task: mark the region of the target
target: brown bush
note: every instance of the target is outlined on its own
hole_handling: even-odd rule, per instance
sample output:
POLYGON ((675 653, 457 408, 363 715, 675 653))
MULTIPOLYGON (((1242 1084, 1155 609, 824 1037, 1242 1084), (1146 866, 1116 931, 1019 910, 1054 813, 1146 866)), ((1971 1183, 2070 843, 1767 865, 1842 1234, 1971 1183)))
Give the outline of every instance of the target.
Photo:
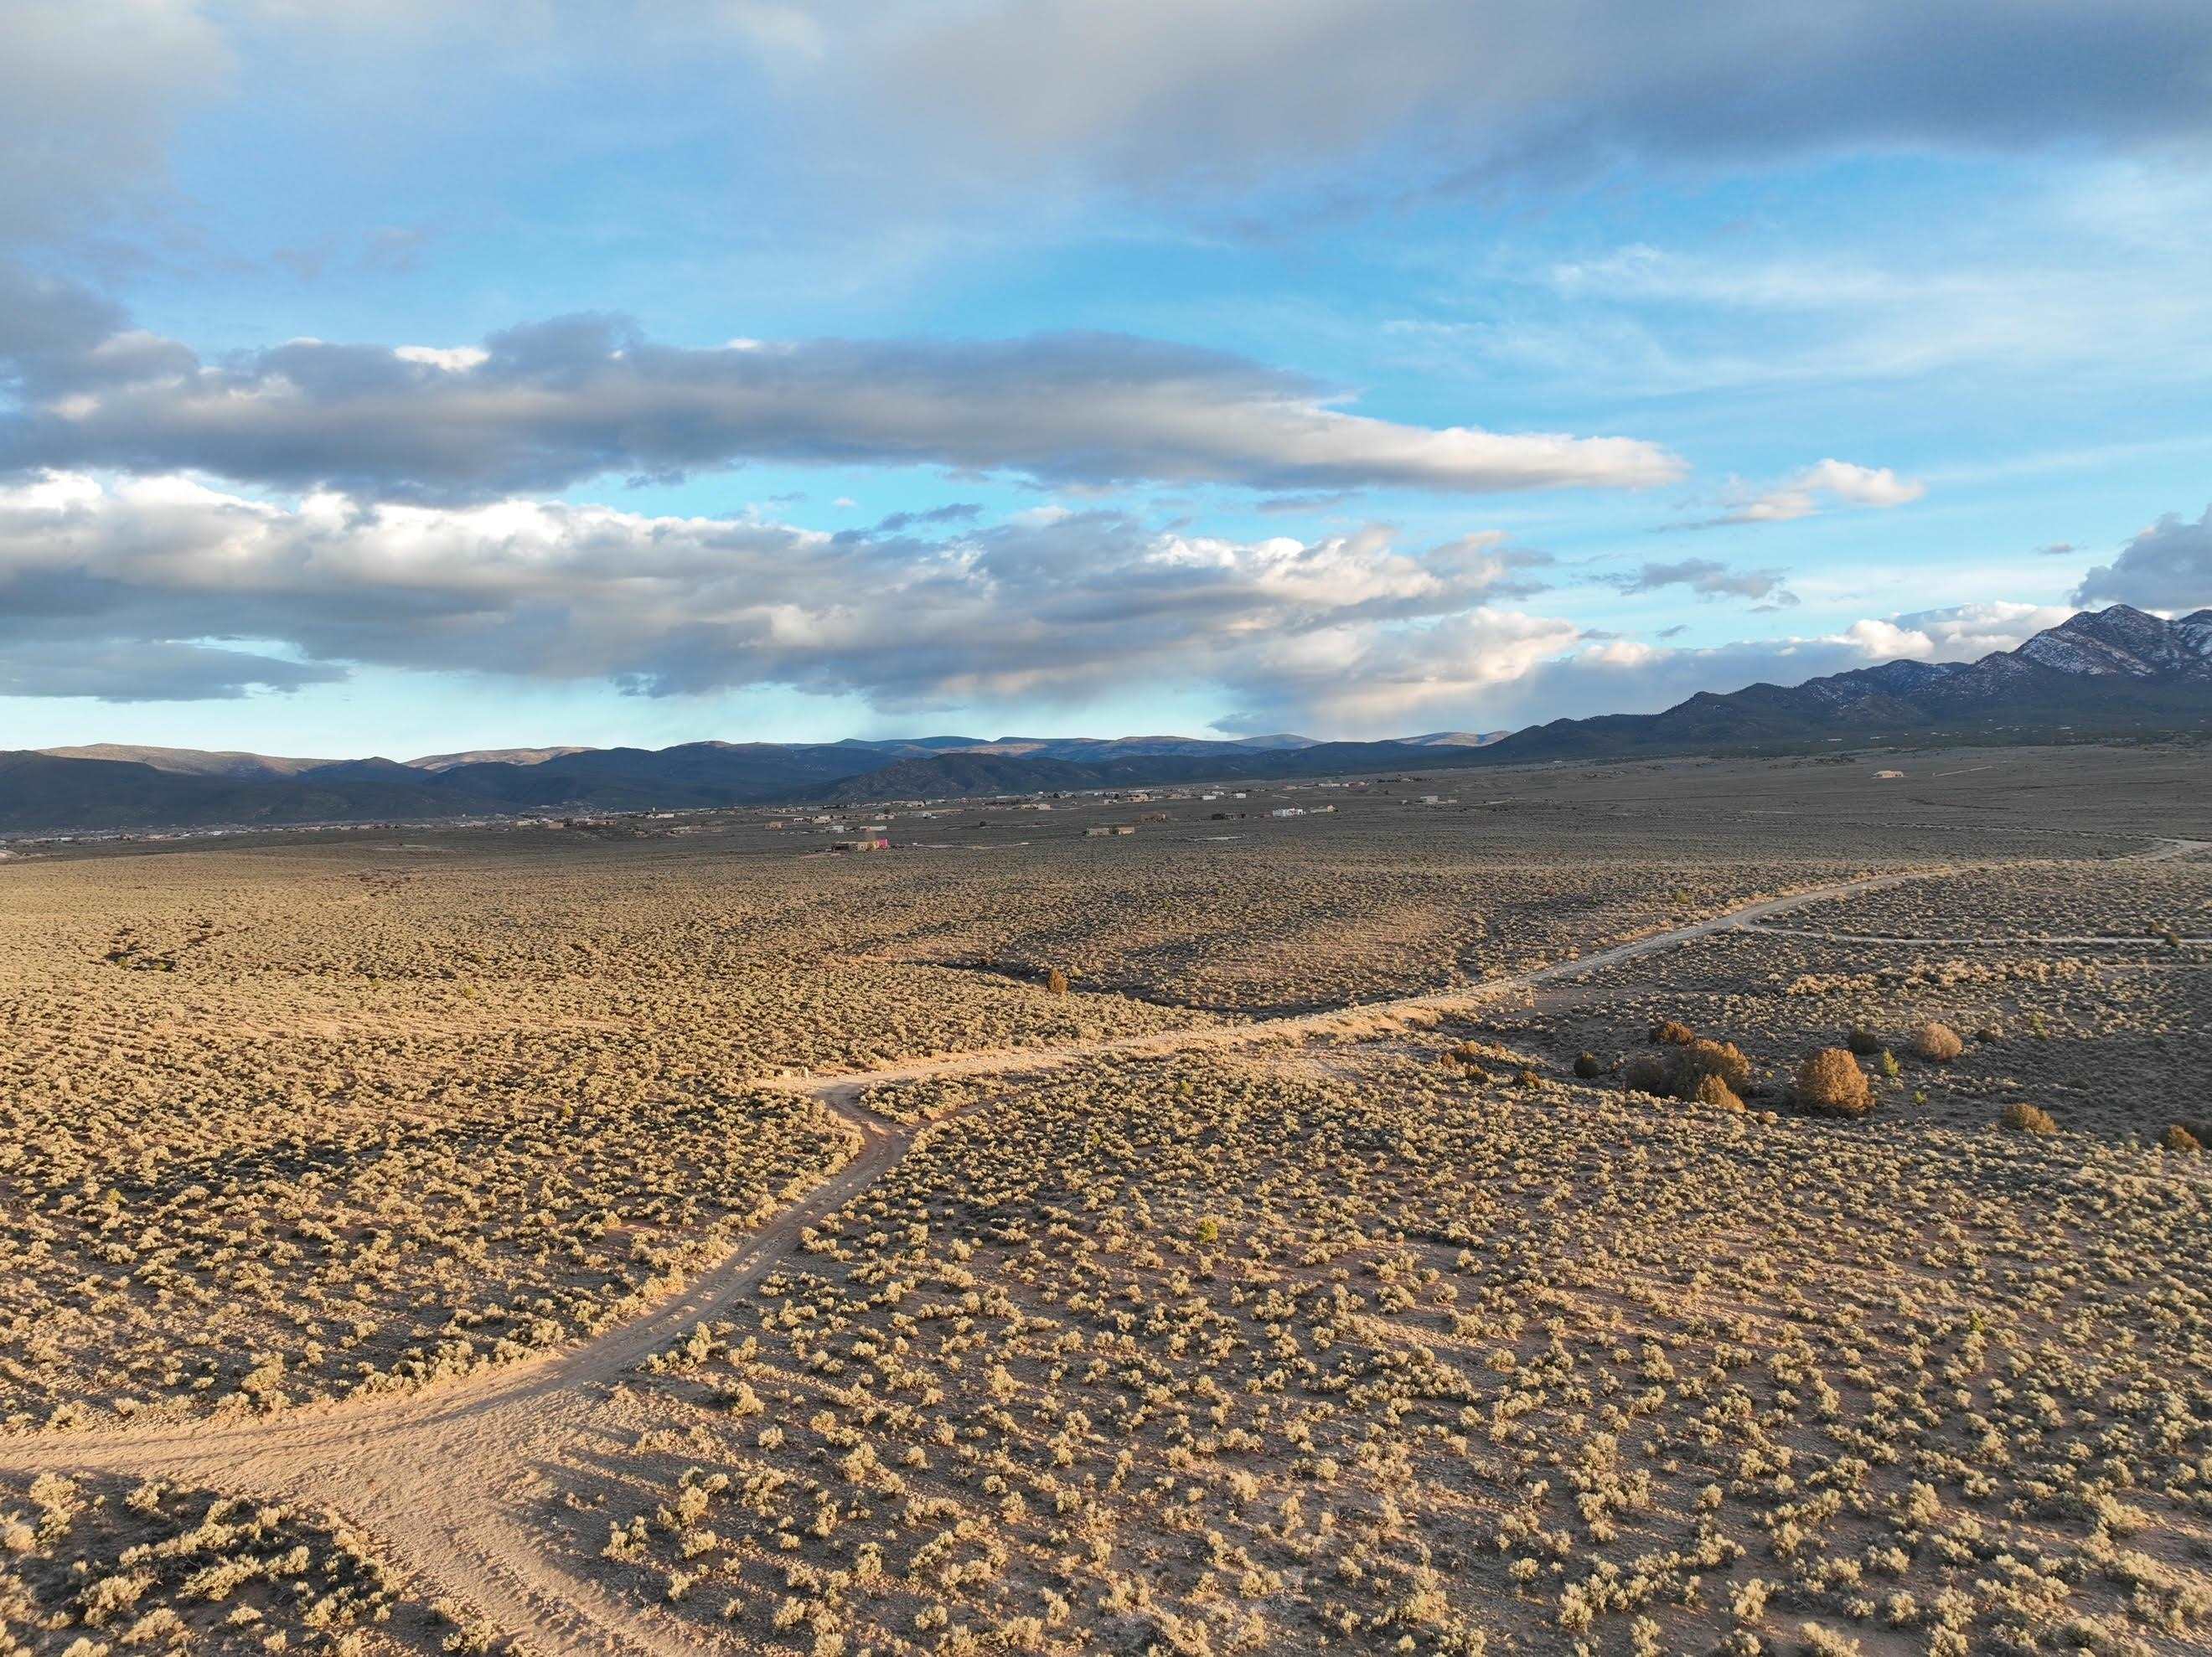
POLYGON ((2011 1129, 2040 1136, 2056 1135, 2059 1131, 2057 1124, 2049 1113, 2039 1107, 2026 1103, 2014 1103, 2005 1107, 2000 1115, 2001 1125, 2011 1129))
POLYGON ((1686 1099, 1693 1096, 1699 1082, 1708 1075, 1722 1080, 1732 1092, 1739 1093, 1751 1084, 1751 1069, 1747 1059, 1735 1045, 1697 1038, 1682 1047, 1674 1059, 1674 1091, 1686 1099))
POLYGON ((1879 1033, 1864 1025, 1854 1024, 1848 1033, 1845 1044, 1850 1053, 1860 1056, 1869 1056, 1881 1050, 1885 1045, 1879 1033))
POLYGON ((1630 1090, 1655 1095, 1664 1095, 1671 1091, 1674 1066, 1669 1057, 1659 1053, 1645 1053, 1637 1054, 1627 1061, 1622 1071, 1623 1087, 1630 1090))
POLYGON ((2162 1149, 2174 1152, 2191 1153, 2201 1151, 2203 1148, 2203 1143, 2196 1133, 2186 1125, 2177 1122, 2170 1125, 2160 1137, 2159 1143, 2162 1149))
POLYGON ((1680 1022, 1670 1019, 1662 1021, 1654 1025, 1650 1031, 1650 1040, 1656 1044, 1686 1046, 1695 1039, 1695 1033, 1692 1029, 1680 1022))
POLYGON ((1579 1053, 1573 1063, 1573 1073, 1577 1078, 1587 1080, 1600 1077, 1606 1068, 1595 1053, 1586 1051, 1579 1053))
POLYGON ((1815 1050, 1802 1062, 1796 1077, 1796 1099, 1801 1108, 1814 1114, 1856 1118, 1871 1113, 1875 1102, 1866 1077, 1851 1053, 1844 1048, 1830 1047, 1815 1050))
POLYGON ((1964 1050, 1964 1043, 1957 1031, 1947 1024, 1931 1021, 1922 1024, 1915 1030, 1911 1041, 1911 1050, 1918 1058, 1935 1062, 1944 1063, 1958 1058, 1964 1050))
POLYGON ((1048 970, 1046 980, 1046 987, 1048 993, 1057 996, 1064 996, 1069 992, 1069 981, 1065 971, 1056 967, 1048 970))
POLYGON ((1743 1101, 1721 1076, 1709 1072, 1699 1077, 1686 1096, 1691 1102, 1728 1112, 1741 1113, 1746 1108, 1743 1101))

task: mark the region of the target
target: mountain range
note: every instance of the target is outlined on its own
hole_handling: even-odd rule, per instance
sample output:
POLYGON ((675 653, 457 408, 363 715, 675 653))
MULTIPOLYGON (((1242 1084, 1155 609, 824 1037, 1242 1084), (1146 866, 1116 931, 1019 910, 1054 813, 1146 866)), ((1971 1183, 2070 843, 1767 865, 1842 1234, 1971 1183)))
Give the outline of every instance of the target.
POLYGON ((1708 752, 1773 751, 1853 741, 1929 740, 2012 741, 2203 731, 2212 711, 2212 609, 2171 621, 2124 605, 2076 615, 2017 647, 1968 663, 1890 662, 1784 687, 1760 683, 1729 694, 1701 693, 1659 713, 1561 719, 1511 732, 1438 731, 1381 742, 1323 742, 1285 732, 1224 741, 1158 735, 1117 738, 941 737, 805 744, 702 741, 657 750, 556 746, 452 752, 411 760, 301 758, 111 744, 0 752, 0 832, 30 833, 407 820, 544 812, 706 808, 775 803, 843 804, 1708 752))

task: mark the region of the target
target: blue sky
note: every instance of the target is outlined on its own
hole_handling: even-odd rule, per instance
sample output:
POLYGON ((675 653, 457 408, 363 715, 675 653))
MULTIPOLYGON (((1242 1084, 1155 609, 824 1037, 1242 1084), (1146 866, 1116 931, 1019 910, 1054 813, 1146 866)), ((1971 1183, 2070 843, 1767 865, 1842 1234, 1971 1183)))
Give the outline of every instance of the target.
POLYGON ((1480 8, 1425 0, 1223 3, 439 7, 402 0, 27 0, 0 32, 0 748, 104 741, 395 756, 477 745, 920 734, 1303 730, 1323 737, 1511 725, 1866 664, 2005 648, 2081 604, 2212 604, 2211 20, 2197 4, 1913 3, 1480 8))

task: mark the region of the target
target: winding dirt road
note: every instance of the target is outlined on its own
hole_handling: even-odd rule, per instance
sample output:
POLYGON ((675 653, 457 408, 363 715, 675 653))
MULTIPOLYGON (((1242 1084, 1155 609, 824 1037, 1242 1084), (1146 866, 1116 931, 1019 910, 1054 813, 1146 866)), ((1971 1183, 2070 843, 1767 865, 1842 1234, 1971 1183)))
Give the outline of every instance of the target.
MULTIPOLYGON (((260 1417, 218 1418, 0 1437, 0 1466, 12 1472, 112 1473, 185 1480, 195 1485, 331 1508, 374 1538, 429 1596, 454 1599, 530 1651, 621 1654, 697 1649, 698 1635, 562 1567, 535 1544, 525 1520, 541 1484, 537 1468, 596 1448, 620 1448, 606 1405, 609 1390, 645 1358, 726 1312, 760 1277, 796 1255, 804 1234, 896 1164, 936 1125, 887 1123, 857 1102, 870 1086, 946 1077, 1030 1072, 1106 1054, 1161 1054, 1376 1030, 1395 1020, 1456 1011, 1737 929, 1815 903, 1958 872, 1960 865, 1881 874, 1774 897, 1619 945, 1478 984, 1308 1015, 1048 1048, 949 1055, 859 1074, 791 1077, 769 1084, 807 1095, 836 1116, 852 1137, 852 1154, 833 1175, 803 1193, 681 1291, 582 1345, 405 1393, 373 1395, 260 1417)), ((2212 848, 2212 842, 2168 841, 2124 861, 2153 860, 2212 848)))

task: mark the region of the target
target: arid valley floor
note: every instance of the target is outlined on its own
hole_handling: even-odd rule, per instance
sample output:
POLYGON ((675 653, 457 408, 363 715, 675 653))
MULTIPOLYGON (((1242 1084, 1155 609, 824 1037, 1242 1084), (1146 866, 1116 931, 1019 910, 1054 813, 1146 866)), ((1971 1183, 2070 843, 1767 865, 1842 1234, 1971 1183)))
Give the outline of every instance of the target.
POLYGON ((2151 745, 1500 770, 1370 787, 892 819, 889 853, 841 857, 750 812, 654 837, 562 828, 306 834, 191 848, 69 848, 0 861, 0 1652, 2198 1652, 2212 1647, 2211 750, 2151 745))

